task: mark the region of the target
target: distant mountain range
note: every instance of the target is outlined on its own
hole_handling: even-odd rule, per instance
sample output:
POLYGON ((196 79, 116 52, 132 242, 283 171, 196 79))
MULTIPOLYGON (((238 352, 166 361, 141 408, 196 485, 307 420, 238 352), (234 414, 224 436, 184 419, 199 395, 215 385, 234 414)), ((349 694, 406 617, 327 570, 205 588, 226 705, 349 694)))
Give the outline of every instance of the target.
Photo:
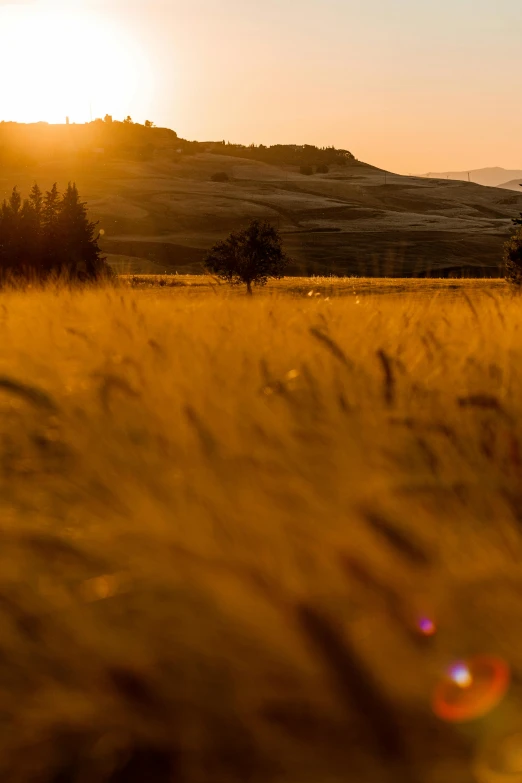
POLYGON ((471 182, 482 185, 493 187, 499 187, 518 191, 520 182, 522 184, 522 170, 509 170, 499 167, 490 167, 475 170, 456 172, 428 173, 425 176, 436 179, 444 179, 468 181, 468 174, 471 182))

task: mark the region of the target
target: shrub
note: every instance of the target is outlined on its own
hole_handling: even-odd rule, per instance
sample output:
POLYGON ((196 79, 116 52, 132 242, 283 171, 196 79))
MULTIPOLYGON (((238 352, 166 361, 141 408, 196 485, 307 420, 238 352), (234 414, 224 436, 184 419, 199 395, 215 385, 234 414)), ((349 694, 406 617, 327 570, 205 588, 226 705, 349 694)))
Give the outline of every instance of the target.
POLYGON ((217 172, 211 176, 211 181, 214 182, 228 182, 230 178, 229 179, 229 175, 225 172, 217 172))
POLYGON ((252 283, 263 286, 269 278, 281 278, 289 260, 282 248, 282 239, 277 229, 267 222, 254 220, 247 229, 239 232, 234 232, 225 240, 216 244, 211 250, 204 263, 207 271, 233 284, 246 284, 248 294, 252 294, 252 283))
POLYGON ((308 165, 301 165, 300 168, 300 174, 308 176, 313 175, 313 170, 312 166, 308 165))
POLYGON ((326 164, 322 164, 317 166, 316 171, 317 174, 328 174, 330 170, 328 166, 326 164))

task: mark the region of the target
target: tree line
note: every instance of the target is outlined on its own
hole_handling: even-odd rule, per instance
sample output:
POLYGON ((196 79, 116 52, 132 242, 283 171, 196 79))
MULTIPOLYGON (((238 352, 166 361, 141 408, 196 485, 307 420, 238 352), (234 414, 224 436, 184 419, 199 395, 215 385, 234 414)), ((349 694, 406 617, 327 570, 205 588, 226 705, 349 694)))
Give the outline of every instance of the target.
MULTIPOLYGON (((247 146, 222 142, 218 143, 188 142, 192 145, 197 144, 202 148, 216 154, 247 158, 276 165, 290 165, 302 167, 317 167, 333 165, 345 166, 355 161, 355 157, 348 150, 331 147, 319 148, 313 145, 285 145, 279 144, 270 146, 260 145, 253 145, 247 146)), ((193 152, 202 151, 202 149, 193 148, 193 152)), ((183 139, 178 142, 183 145, 183 139)))
POLYGON ((45 280, 52 276, 59 276, 83 281, 99 279, 110 274, 110 268, 102 255, 98 242, 97 224, 89 220, 85 203, 80 201, 78 190, 75 183, 69 183, 65 192, 60 194, 56 182, 50 190, 43 193, 35 182, 28 197, 24 201, 16 186, 12 192, 10 198, 3 201, 0 211, 0 279, 32 277, 45 280))

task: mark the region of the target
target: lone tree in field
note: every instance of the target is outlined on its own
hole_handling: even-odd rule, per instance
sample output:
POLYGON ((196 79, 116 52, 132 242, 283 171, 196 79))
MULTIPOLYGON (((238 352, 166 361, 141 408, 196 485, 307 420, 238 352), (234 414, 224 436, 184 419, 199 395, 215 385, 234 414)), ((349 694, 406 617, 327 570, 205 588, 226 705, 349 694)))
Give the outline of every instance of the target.
POLYGON ((253 220, 246 230, 231 233, 227 239, 216 244, 211 250, 204 263, 207 271, 233 284, 246 284, 248 294, 252 295, 252 284, 265 285, 269 278, 282 278, 289 260, 282 247, 282 239, 277 229, 265 221, 253 220))
POLYGON ((522 290, 522 212, 520 217, 512 220, 515 229, 512 235, 504 247, 505 275, 506 280, 515 288, 522 290))

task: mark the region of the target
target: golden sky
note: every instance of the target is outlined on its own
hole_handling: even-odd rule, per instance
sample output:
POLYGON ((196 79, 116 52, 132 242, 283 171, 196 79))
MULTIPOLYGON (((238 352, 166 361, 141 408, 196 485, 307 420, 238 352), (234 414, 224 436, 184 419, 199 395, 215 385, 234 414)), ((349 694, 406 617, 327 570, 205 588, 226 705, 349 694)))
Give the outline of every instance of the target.
POLYGON ((151 121, 172 128, 185 138, 204 140, 223 139, 245 143, 307 143, 345 147, 361 160, 401 173, 472 169, 490 165, 522 169, 522 0, 262 0, 125 0, 6 3, 0 0, 0 65, 2 77, 0 120, 63 122, 66 115, 78 123, 109 113, 119 120, 129 113, 136 122, 151 121))

